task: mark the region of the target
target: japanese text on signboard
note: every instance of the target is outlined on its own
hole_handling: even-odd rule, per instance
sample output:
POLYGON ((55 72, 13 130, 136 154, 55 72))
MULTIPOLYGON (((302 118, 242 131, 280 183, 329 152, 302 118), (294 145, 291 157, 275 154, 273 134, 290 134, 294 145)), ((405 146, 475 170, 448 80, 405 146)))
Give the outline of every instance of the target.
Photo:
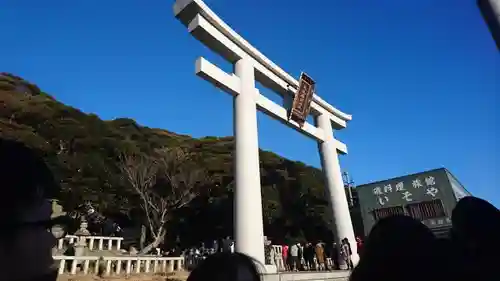
POLYGON ((391 199, 395 197, 402 200, 406 202, 412 202, 415 192, 424 192, 427 197, 435 198, 439 191, 436 186, 436 182, 434 176, 428 176, 424 178, 415 177, 411 182, 411 184, 408 182, 400 181, 395 184, 388 183, 377 186, 373 188, 373 195, 375 195, 380 206, 386 205, 391 199))
POLYGON ((297 122, 302 126, 305 122, 309 113, 311 103, 314 92, 315 86, 315 82, 306 73, 302 73, 300 78, 298 90, 293 100, 292 108, 291 109, 289 118, 297 122))

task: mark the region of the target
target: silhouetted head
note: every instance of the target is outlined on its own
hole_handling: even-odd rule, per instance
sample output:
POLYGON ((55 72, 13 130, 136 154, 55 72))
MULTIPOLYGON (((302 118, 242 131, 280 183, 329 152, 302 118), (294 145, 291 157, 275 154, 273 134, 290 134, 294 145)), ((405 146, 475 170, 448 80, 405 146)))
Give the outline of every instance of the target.
POLYGON ((4 212, 0 213, 2 219, 11 220, 18 219, 9 215, 22 212, 24 209, 41 204, 45 198, 53 197, 58 192, 58 186, 54 180, 52 173, 45 163, 44 160, 31 149, 27 147, 22 143, 12 140, 0 139, 0 164, 1 182, 4 187, 2 191, 5 197, 10 199, 1 205, 4 212))
POLYGON ((257 266, 258 263, 251 258, 241 253, 217 253, 207 257, 205 260, 192 271, 187 280, 190 281, 260 281, 260 275, 257 266))
POLYGON ((51 251, 56 241, 55 237, 48 231, 53 225, 51 218, 52 204, 47 199, 53 196, 58 190, 57 185, 54 180, 51 172, 41 157, 22 143, 10 140, 0 139, 0 180, 4 199, 0 205, 0 220, 3 226, 0 235, 0 271, 4 280, 38 280, 47 276, 55 276, 51 267, 53 263, 51 251))
POLYGON ((455 207, 452 213, 452 235, 457 242, 467 244, 468 246, 479 247, 488 247, 489 251, 494 249, 490 248, 495 244, 498 251, 498 240, 500 236, 500 211, 494 206, 485 200, 475 197, 469 196, 461 199, 455 207))
POLYGON ((418 221, 408 216, 393 216, 382 219, 375 224, 365 241, 362 254, 358 265, 351 274, 350 280, 356 281, 367 280, 382 280, 386 281, 395 280, 401 280, 402 276, 407 280, 418 280, 417 276, 425 276, 424 272, 428 269, 432 257, 435 244, 435 238, 432 232, 424 225, 418 221))

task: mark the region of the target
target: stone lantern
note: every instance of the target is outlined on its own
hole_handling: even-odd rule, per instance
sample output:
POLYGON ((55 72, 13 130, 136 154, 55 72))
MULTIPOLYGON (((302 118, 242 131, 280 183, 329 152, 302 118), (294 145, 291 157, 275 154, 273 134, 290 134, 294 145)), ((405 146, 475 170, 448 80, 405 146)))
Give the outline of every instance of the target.
POLYGON ((83 256, 85 252, 85 249, 87 245, 86 240, 86 236, 90 236, 91 235, 87 228, 88 224, 85 218, 83 217, 82 216, 80 224, 80 228, 76 231, 74 235, 78 237, 74 245, 73 244, 75 251, 75 256, 83 256))

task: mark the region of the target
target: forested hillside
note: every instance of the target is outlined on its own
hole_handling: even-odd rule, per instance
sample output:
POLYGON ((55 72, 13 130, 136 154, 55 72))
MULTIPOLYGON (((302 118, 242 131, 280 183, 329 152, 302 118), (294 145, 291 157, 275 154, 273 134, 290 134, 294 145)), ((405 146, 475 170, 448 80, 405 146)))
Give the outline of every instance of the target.
MULTIPOLYGON (((0 137, 21 141, 41 154, 51 169, 61 188, 58 198, 67 211, 89 199, 103 213, 114 218, 122 225, 137 225, 144 222, 140 207, 141 200, 133 186, 127 179, 124 159, 138 160, 153 159, 156 164, 162 156, 161 152, 181 147, 190 155, 190 165, 205 174, 209 180, 204 179, 195 190, 190 191, 190 199, 168 211, 166 238, 170 242, 180 236, 181 243, 187 245, 196 241, 207 240, 232 234, 232 196, 233 192, 232 163, 233 137, 210 137, 198 139, 165 130, 145 127, 130 119, 101 120, 97 115, 87 114, 59 102, 36 86, 14 75, 3 73, 0 77, 0 137)), ((327 203, 324 198, 322 171, 299 162, 290 161, 270 152, 261 151, 262 188, 266 235, 279 240, 290 238, 328 239, 329 220, 326 215, 327 203)))

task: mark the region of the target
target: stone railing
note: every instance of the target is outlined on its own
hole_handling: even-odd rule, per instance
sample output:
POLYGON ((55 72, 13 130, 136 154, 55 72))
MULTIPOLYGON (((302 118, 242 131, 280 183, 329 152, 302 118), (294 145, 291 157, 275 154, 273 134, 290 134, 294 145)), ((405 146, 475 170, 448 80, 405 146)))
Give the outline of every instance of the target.
POLYGON ((118 257, 78 256, 80 257, 70 256, 54 256, 53 258, 58 266, 58 274, 83 275, 103 275, 108 276, 126 274, 124 275, 151 273, 165 273, 184 270, 184 257, 140 257, 134 256, 126 257, 122 256, 118 257))
MULTIPOLYGON (((122 237, 118 237, 96 236, 82 236, 86 243, 89 250, 120 250, 123 239, 122 237)), ((77 241, 79 237, 74 235, 66 235, 65 237, 58 240, 57 249, 63 249, 65 242, 72 244, 77 241)))

